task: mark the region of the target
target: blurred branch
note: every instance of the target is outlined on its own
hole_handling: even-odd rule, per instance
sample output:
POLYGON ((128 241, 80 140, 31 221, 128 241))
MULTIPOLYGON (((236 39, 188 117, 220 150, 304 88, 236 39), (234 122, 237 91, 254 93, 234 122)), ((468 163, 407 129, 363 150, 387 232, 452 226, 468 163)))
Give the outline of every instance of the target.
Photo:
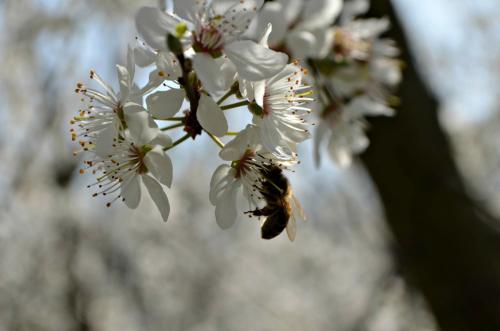
POLYGON ((470 197, 453 158, 448 139, 439 124, 437 115, 438 103, 423 81, 411 56, 404 30, 389 0, 374 0, 370 15, 379 16, 390 15, 394 27, 390 36, 396 40, 403 50, 403 58, 407 65, 400 91, 402 102, 396 118, 374 119, 371 134, 372 145, 363 159, 379 190, 385 209, 388 224, 395 237, 394 250, 397 264, 407 282, 422 292, 429 304, 441 329, 447 331, 500 330, 500 261, 497 256, 500 249, 500 234, 491 224, 492 217, 470 197))

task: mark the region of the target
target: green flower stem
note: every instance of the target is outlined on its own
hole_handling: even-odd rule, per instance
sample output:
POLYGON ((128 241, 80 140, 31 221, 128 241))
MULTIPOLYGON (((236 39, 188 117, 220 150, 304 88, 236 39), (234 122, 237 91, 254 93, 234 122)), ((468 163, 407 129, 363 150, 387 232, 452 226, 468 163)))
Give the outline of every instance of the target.
POLYGON ((166 151, 171 149, 180 144, 186 140, 190 137, 190 134, 188 132, 187 134, 175 141, 172 145, 168 147, 164 147, 163 150, 166 151))
POLYGON ((231 89, 217 101, 217 104, 220 105, 231 96, 235 94, 235 91, 232 89, 231 89))
POLYGON ((251 103, 248 101, 242 101, 240 102, 228 105, 222 106, 221 107, 222 110, 227 110, 236 108, 249 105, 251 103))
POLYGON ((225 146, 219 138, 210 133, 206 131, 205 131, 209 136, 221 149, 225 146))
POLYGON ((161 131, 167 131, 177 128, 182 127, 185 125, 182 123, 178 123, 180 124, 176 124, 172 125, 162 128, 161 127, 161 131))
POLYGON ((236 136, 240 133, 238 132, 227 132, 226 135, 229 136, 236 136))
POLYGON ((170 117, 172 118, 164 119, 166 121, 182 121, 186 118, 184 117, 170 117))

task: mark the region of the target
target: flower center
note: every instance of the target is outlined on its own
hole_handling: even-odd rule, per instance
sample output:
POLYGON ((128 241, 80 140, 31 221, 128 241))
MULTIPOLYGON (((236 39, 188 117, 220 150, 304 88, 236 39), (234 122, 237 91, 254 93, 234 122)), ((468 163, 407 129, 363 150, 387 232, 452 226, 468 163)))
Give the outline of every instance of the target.
POLYGON ((213 58, 217 58, 222 56, 223 42, 223 37, 221 32, 214 26, 210 24, 206 25, 202 25, 198 27, 193 35, 193 49, 197 52, 209 53, 213 58))
POLYGON ((152 146, 148 145, 144 145, 140 147, 136 146, 137 145, 132 145, 129 150, 129 156, 131 160, 131 163, 138 165, 136 170, 138 174, 143 174, 148 172, 147 166, 145 164, 144 160, 145 156, 148 152, 152 150, 152 146))
POLYGON ((357 38, 347 31, 343 29, 337 29, 335 32, 335 40, 333 50, 337 61, 341 62, 350 57, 352 57, 358 60, 366 60, 367 57, 369 57, 369 53, 372 45, 368 42, 357 38))
POLYGON ((236 171, 235 178, 239 178, 244 175, 246 174, 249 169, 249 163, 252 159, 256 155, 254 151, 250 149, 247 149, 243 155, 239 160, 233 161, 231 165, 236 171))
POLYGON ((264 94, 263 101, 263 107, 260 106, 255 102, 250 103, 248 106, 249 111, 254 115, 263 118, 268 115, 272 112, 272 107, 271 103, 269 99, 269 95, 266 88, 265 96, 264 94))

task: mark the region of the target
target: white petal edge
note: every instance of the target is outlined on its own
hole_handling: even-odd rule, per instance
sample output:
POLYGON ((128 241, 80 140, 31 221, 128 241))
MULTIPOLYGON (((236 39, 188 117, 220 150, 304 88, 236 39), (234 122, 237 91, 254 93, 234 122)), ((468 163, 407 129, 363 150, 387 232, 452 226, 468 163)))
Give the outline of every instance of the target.
POLYGON ((151 177, 147 175, 142 175, 142 179, 152 199, 160 212, 164 222, 168 221, 168 217, 170 212, 170 205, 167 196, 164 191, 162 187, 156 180, 151 177))
POLYGON ((167 91, 162 91, 154 93, 148 96, 146 100, 148 110, 151 115, 157 119, 164 120, 173 117, 180 109, 183 103, 185 96, 185 91, 182 89, 171 89, 167 91))
POLYGON ((141 196, 141 190, 140 185, 139 176, 133 173, 127 176, 130 176, 124 179, 124 181, 121 187, 121 195, 124 200, 125 205, 131 209, 137 208, 139 204, 141 196))
POLYGON ((197 118, 202 127, 207 131, 212 134, 216 136, 221 137, 225 136, 228 130, 228 125, 227 120, 222 110, 210 96, 202 94, 200 98, 199 105, 197 112, 197 118))
POLYGON ((113 146, 114 140, 117 136, 117 129, 115 123, 110 123, 106 128, 99 132, 96 139, 95 148, 95 152, 98 156, 102 157, 106 157, 112 153, 113 146))
POLYGON ((151 118, 149 114, 145 111, 133 111, 139 109, 137 106, 130 106, 128 107, 124 107, 125 120, 128 126, 132 139, 134 143, 140 146, 150 143, 160 132, 157 127, 155 123, 151 118))
POLYGON ((210 186, 209 199, 212 204, 212 205, 216 205, 219 192, 220 192, 220 184, 223 180, 226 176, 227 177, 231 169, 230 165, 224 164, 216 168, 216 169, 213 174, 210 182, 210 186))
POLYGON ((224 50, 226 54, 236 67, 236 69, 241 78, 253 81, 258 81, 269 78, 275 75, 284 68, 288 61, 288 57, 286 54, 274 51, 267 48, 252 41, 245 40, 243 41, 235 41, 226 46, 224 50))
POLYGON ((301 28, 309 29, 324 28, 331 25, 339 15, 342 9, 343 5, 343 0, 309 0, 303 12, 303 19, 299 26, 301 28))
POLYGON ((215 59, 211 56, 205 53, 196 53, 193 57, 193 67, 205 90, 212 94, 223 91, 225 91, 230 87, 234 80, 236 72, 236 69, 230 61, 224 58, 215 59))
POLYGON ((160 146, 157 146, 152 150, 145 154, 144 160, 146 167, 157 180, 168 187, 171 187, 173 175, 173 169, 172 162, 169 156, 165 154, 165 153, 160 146))
POLYGON ((215 210, 215 214, 217 223, 221 229, 227 229, 231 227, 235 222, 237 217, 237 202, 236 200, 237 194, 236 194, 239 187, 239 182, 235 181, 229 184, 225 191, 217 202, 215 210))
POLYGON ((167 32, 172 32, 175 30, 175 26, 180 22, 174 18, 174 17, 163 12, 159 9, 154 7, 141 7, 136 15, 136 28, 147 44, 155 49, 164 50, 167 48, 166 41, 167 32))

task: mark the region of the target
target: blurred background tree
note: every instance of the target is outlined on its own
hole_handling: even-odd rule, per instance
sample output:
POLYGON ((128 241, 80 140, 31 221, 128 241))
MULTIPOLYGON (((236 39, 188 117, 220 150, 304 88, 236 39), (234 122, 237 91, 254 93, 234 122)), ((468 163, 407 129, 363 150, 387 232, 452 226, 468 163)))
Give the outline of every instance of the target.
MULTIPOLYGON (((67 123, 79 107, 79 99, 72 93, 75 83, 86 78, 90 67, 99 71, 107 80, 114 81, 114 63, 123 63, 126 43, 134 37, 133 15, 139 6, 157 1, 0 0, 0 97, 0 321, 0 330, 289 330, 389 331, 418 330, 493 330, 498 329, 498 276, 496 220, 487 216, 483 205, 499 215, 499 103, 484 104, 485 99, 499 99, 490 86, 498 86, 500 49, 498 21, 500 6, 496 1, 397 1, 400 16, 429 89, 421 82, 397 22, 393 33, 405 50, 406 78, 401 90, 402 107, 397 118, 373 120, 372 145, 364 159, 378 189, 383 207, 365 169, 359 164, 348 170, 335 169, 330 163, 318 170, 305 161, 292 181, 311 221, 300 225, 297 240, 293 245, 283 238, 263 243, 255 224, 243 217, 235 228, 223 233, 216 225, 208 197, 209 176, 218 163, 210 157, 216 149, 205 140, 198 140, 196 153, 182 149, 175 152, 175 188, 168 193, 174 208, 168 224, 162 224, 150 201, 145 200, 135 213, 125 208, 105 209, 103 201, 95 200, 83 188, 90 179, 77 176, 78 159, 72 158, 67 123), (478 119, 457 121, 459 114, 479 113, 480 108, 486 114, 478 119), (438 95, 439 104, 429 90, 438 95)), ((372 13, 377 16, 391 14, 387 2, 377 1, 372 13)))
POLYGON ((389 0, 377 0, 372 3, 371 15, 378 16, 388 15, 393 23, 390 36, 397 41, 403 51, 403 59, 407 65, 400 89, 401 104, 396 119, 373 119, 372 146, 363 158, 381 196, 388 224, 394 236, 393 253, 399 271, 408 283, 423 293, 432 310, 441 330, 459 331, 464 330, 500 330, 500 261, 497 254, 500 249, 500 237, 498 222, 469 192, 456 165, 448 138, 438 120, 439 103, 418 71, 415 56, 411 51, 401 21, 389 0))

